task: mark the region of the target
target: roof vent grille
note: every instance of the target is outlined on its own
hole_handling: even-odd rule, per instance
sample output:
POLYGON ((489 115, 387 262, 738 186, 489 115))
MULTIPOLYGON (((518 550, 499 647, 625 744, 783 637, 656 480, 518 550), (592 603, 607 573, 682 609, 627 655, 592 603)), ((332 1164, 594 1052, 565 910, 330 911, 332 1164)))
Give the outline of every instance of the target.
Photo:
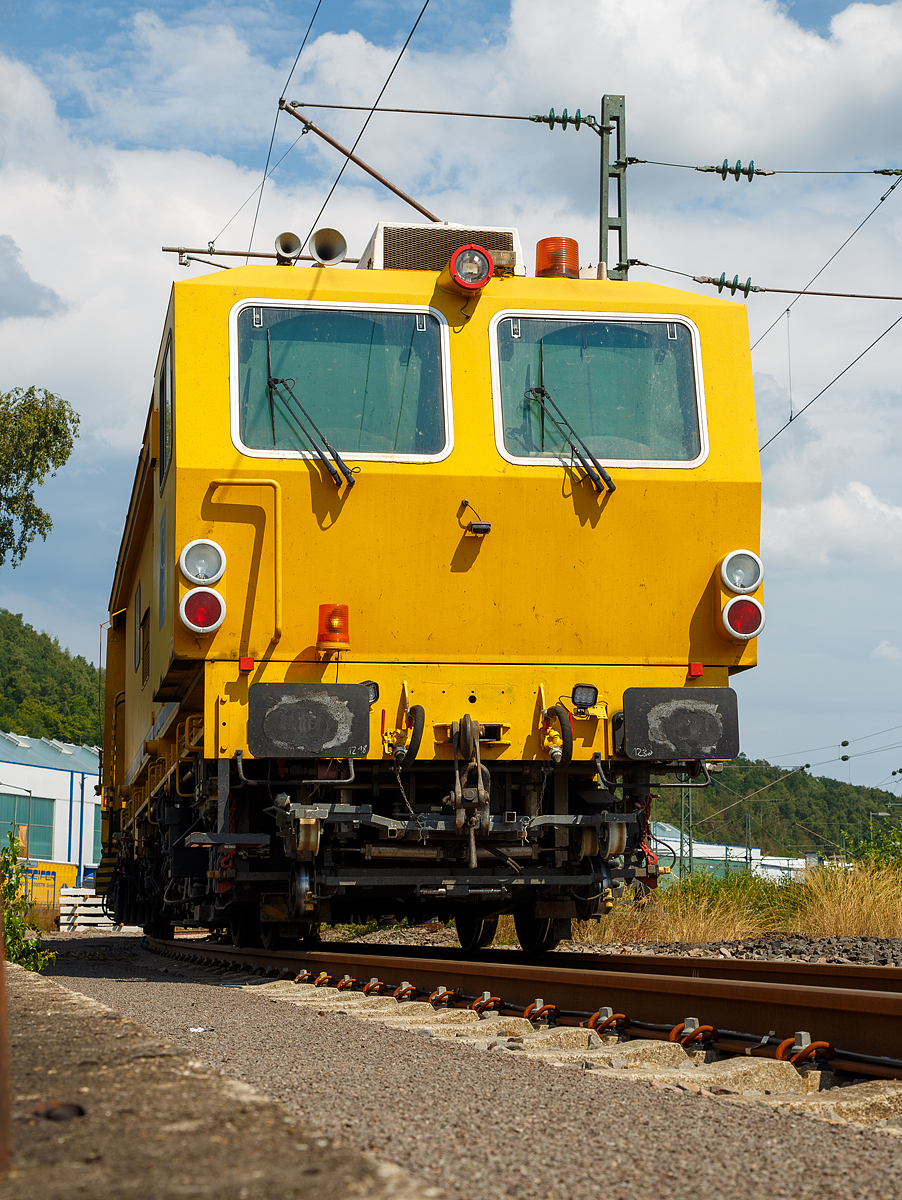
POLYGON ((464 245, 475 244, 482 246, 493 255, 513 256, 515 274, 526 274, 518 232, 513 228, 476 228, 447 224, 379 223, 360 260, 359 267, 363 269, 384 269, 440 271, 446 266, 454 250, 464 245))

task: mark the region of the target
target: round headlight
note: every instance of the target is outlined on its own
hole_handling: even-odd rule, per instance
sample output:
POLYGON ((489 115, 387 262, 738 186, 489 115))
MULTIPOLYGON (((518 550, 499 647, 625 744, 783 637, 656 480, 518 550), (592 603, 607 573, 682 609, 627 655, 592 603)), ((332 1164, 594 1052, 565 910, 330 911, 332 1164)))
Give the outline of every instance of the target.
POLYGON ((459 247, 451 256, 449 267, 452 278, 460 286, 469 290, 475 290, 484 286, 493 275, 494 265, 489 253, 481 247, 473 245, 459 247))
POLYGON ((181 601, 179 611, 181 620, 185 626, 194 632, 203 634, 210 633, 219 628, 225 619, 226 607, 222 596, 214 590, 206 588, 194 588, 185 594, 181 601))
POLYGON ((724 627, 730 637, 740 640, 749 640, 759 635, 765 626, 765 615, 763 607, 755 598, 744 596, 736 596, 728 601, 722 612, 724 627))
POLYGON ((197 539, 187 544, 181 553, 179 561, 180 569, 186 578, 195 584, 215 583, 222 577, 226 567, 226 556, 219 544, 207 539, 197 539))
POLYGON ((724 559, 721 566, 721 578, 725 587, 731 591, 741 594, 753 592, 762 584, 764 576, 764 569, 760 558, 753 552, 742 549, 730 553, 724 559))

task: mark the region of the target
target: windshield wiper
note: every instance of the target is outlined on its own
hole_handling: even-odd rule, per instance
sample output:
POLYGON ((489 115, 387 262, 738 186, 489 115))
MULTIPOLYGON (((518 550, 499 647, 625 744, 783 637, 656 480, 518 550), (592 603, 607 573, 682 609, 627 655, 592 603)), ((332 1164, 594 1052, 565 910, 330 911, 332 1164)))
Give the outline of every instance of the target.
POLYGON ((605 490, 612 494, 617 488, 609 475, 578 435, 569 421, 542 385, 527 390, 524 394, 526 399, 537 402, 541 407, 543 413, 552 423, 566 442, 599 493, 605 490))
POLYGON ((292 388, 293 380, 273 377, 272 364, 270 330, 267 328, 267 343, 268 387, 271 422, 274 446, 276 444, 274 394, 289 408, 288 400, 280 389, 284 388, 293 403, 300 412, 301 416, 292 411, 291 415, 306 439, 311 444, 339 489, 343 481, 327 456, 327 452, 337 465, 349 487, 353 487, 355 483, 354 475, 337 452, 331 445, 295 395, 292 388), (319 444, 317 437, 322 443, 324 450, 319 444), (312 428, 307 428, 305 421, 312 428))

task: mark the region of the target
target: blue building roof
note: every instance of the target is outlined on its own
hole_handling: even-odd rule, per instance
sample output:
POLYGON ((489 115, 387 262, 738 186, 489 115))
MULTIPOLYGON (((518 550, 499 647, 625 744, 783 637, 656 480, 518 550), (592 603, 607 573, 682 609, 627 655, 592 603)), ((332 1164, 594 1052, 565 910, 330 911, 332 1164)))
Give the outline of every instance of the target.
POLYGON ((32 738, 17 734, 0 731, 0 761, 34 768, 51 769, 97 775, 99 771, 99 751, 97 747, 69 744, 46 738, 32 738))

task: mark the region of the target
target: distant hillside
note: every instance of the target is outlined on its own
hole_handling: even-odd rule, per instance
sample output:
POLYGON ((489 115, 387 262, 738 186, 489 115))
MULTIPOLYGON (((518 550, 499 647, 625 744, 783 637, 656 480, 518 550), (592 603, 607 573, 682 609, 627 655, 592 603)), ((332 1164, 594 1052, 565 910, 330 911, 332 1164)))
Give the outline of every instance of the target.
MULTIPOLYGON (((882 789, 851 784, 801 771, 775 783, 793 767, 775 767, 762 760, 749 760, 742 754, 717 775, 712 775, 712 787, 692 792, 694 837, 700 841, 744 845, 746 841, 746 814, 750 817, 751 844, 770 854, 795 855, 814 850, 829 854, 845 845, 850 848, 855 841, 867 838, 871 819, 876 827, 887 818, 869 817, 869 813, 890 812, 896 818, 902 809, 890 809, 887 804, 897 802, 897 796, 882 789), (753 793, 758 793, 746 801, 738 800, 753 793)), ((680 825, 680 789, 663 791, 653 805, 653 816, 680 825)))
POLYGON ((38 633, 19 616, 0 608, 0 729, 35 737, 50 737, 65 742, 100 745, 100 730, 98 716, 98 669, 81 656, 74 656, 46 633, 38 633))

